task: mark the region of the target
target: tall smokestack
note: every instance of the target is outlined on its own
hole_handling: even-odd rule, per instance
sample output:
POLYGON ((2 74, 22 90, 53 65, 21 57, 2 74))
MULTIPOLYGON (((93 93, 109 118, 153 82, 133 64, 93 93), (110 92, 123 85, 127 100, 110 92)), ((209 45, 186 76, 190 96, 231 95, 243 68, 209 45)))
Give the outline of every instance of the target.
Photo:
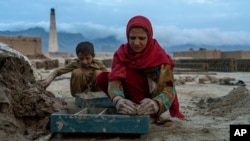
POLYGON ((58 43, 57 38, 56 23, 55 16, 55 12, 54 8, 51 8, 50 19, 50 26, 49 41, 49 52, 57 52, 58 50, 58 43))

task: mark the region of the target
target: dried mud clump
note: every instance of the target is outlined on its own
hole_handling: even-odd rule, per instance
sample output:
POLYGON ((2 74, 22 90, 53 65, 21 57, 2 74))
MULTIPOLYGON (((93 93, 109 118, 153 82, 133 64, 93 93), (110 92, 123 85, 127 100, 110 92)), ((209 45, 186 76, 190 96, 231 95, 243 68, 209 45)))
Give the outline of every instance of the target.
POLYGON ((248 89, 244 86, 239 86, 235 88, 226 95, 222 97, 217 98, 213 98, 201 99, 197 104, 197 105, 200 109, 200 111, 199 112, 204 115, 208 115, 222 117, 233 119, 238 118, 236 117, 241 116, 250 113, 250 94, 248 89))
POLYGON ((16 57, 5 57, 0 59, 0 136, 1 140, 34 140, 44 135, 48 135, 50 133, 49 120, 51 114, 55 112, 59 111, 65 108, 66 104, 64 101, 58 99, 51 93, 47 91, 38 83, 36 81, 33 75, 33 71, 28 63, 25 61, 16 57))

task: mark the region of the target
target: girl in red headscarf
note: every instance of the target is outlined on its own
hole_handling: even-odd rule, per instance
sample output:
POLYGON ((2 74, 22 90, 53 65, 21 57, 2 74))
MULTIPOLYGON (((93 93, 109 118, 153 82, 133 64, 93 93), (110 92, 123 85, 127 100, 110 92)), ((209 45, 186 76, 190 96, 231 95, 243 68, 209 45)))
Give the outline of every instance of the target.
POLYGON ((145 16, 135 16, 129 20, 126 30, 127 43, 121 45, 115 53, 113 57, 111 72, 104 72, 97 76, 97 85, 106 92, 113 102, 115 107, 119 113, 128 114, 140 114, 138 115, 147 114, 153 116, 159 116, 165 111, 169 110, 171 116, 180 118, 184 118, 183 114, 179 110, 179 104, 174 85, 174 81, 173 70, 174 64, 171 58, 153 37, 153 32, 151 23, 145 16))

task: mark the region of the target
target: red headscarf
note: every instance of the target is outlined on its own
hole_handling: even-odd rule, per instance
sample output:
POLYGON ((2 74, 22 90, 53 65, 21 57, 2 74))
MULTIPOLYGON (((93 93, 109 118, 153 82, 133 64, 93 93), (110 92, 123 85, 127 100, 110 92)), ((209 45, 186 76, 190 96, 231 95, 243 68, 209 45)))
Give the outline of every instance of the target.
POLYGON ((174 64, 170 57, 153 37, 153 32, 151 23, 146 17, 142 16, 135 16, 129 20, 126 30, 127 39, 128 41, 128 35, 131 28, 136 27, 141 27, 147 31, 148 38, 148 42, 146 47, 145 48, 142 52, 138 53, 133 52, 133 51, 128 43, 124 44, 121 45, 114 55, 111 74, 110 72, 109 76, 109 80, 113 80, 121 78, 126 78, 126 67, 128 67, 132 69, 143 69, 150 68, 158 66, 162 64, 168 64, 172 66, 173 69, 174 64))

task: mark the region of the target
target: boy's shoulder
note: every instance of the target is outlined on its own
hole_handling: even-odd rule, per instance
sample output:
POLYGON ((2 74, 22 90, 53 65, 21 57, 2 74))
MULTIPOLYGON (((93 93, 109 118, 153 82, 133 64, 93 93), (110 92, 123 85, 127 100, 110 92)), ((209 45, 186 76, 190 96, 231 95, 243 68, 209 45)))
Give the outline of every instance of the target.
POLYGON ((99 67, 97 68, 106 68, 102 60, 98 59, 93 59, 94 64, 97 66, 99 67))
POLYGON ((102 60, 97 59, 93 59, 93 63, 92 63, 91 67, 99 70, 106 70, 106 68, 102 61, 102 60))
POLYGON ((103 61, 99 59, 93 59, 93 62, 99 64, 103 64, 103 61))

